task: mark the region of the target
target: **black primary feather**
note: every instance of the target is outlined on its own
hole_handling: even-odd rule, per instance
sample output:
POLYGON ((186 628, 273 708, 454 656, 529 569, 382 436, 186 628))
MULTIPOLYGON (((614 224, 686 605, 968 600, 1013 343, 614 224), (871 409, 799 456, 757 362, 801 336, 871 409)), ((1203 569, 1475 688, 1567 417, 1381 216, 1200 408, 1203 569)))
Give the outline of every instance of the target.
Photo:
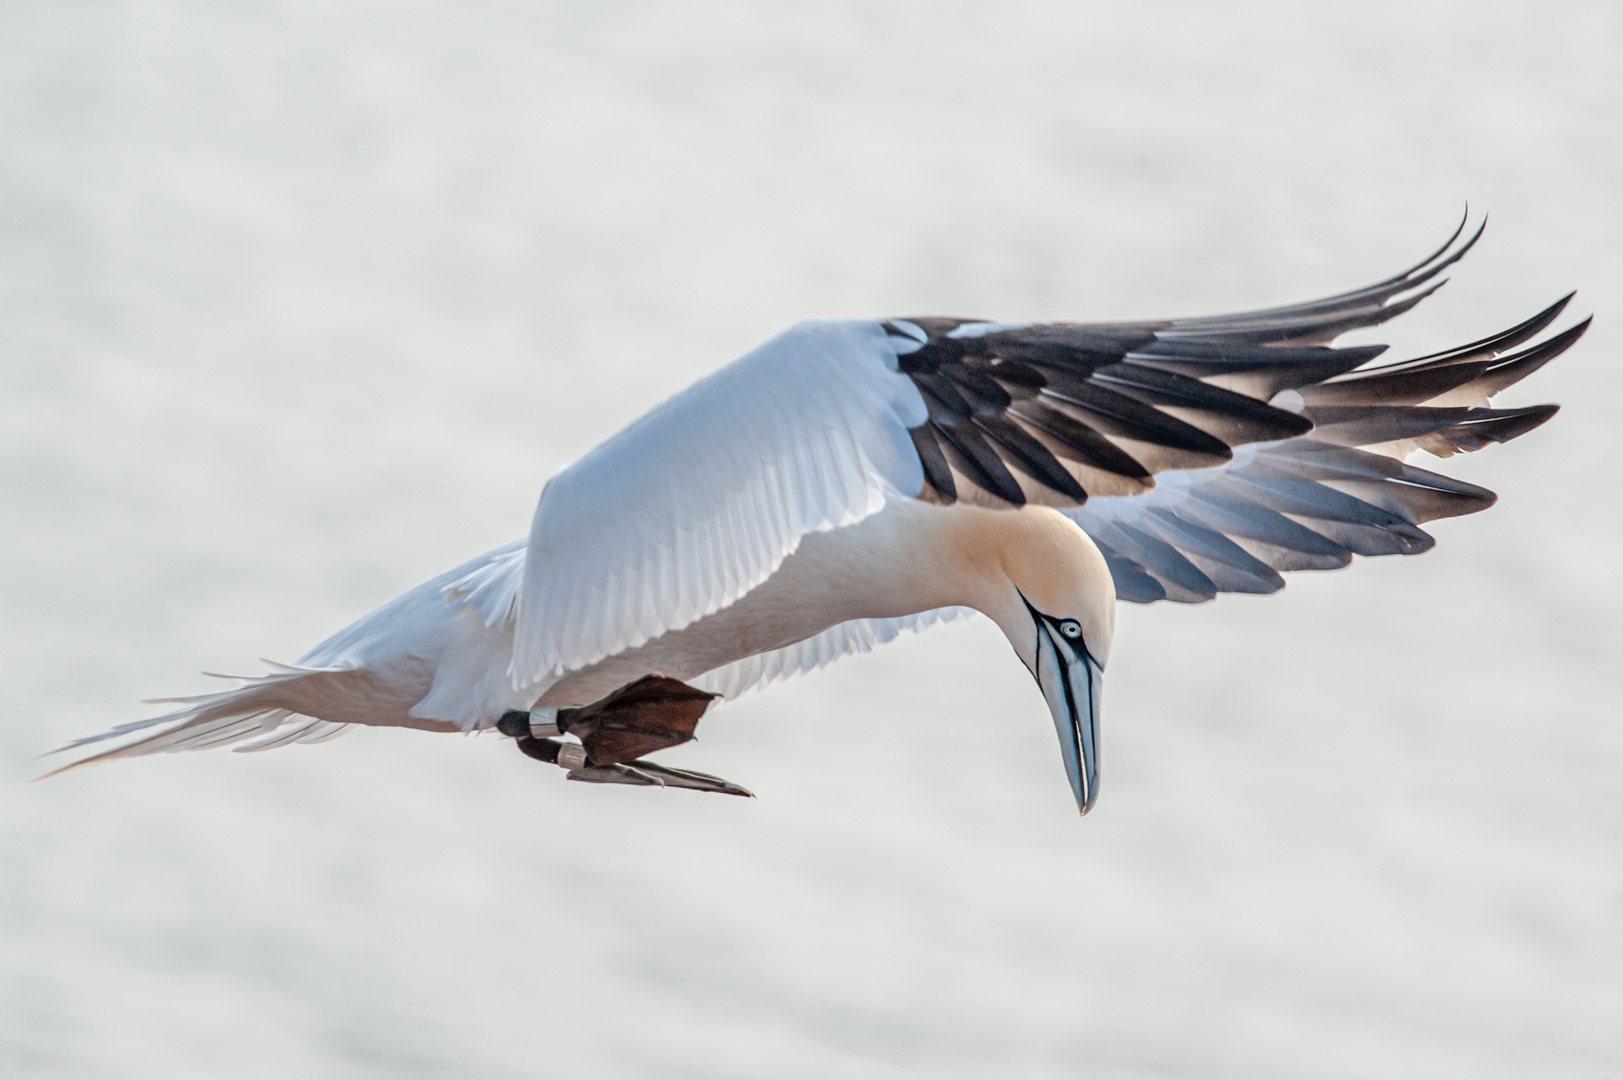
MULTIPOLYGON (((1376 367, 1385 345, 1332 346, 1332 339, 1348 331, 1378 325, 1409 310, 1447 281, 1441 276, 1479 242, 1486 222, 1467 235, 1467 215, 1442 247, 1403 272, 1362 288, 1307 302, 1230 315, 1110 324, 997 325, 982 320, 924 317, 884 324, 899 343, 898 368, 918 386, 930 420, 913 433, 928 488, 935 498, 1018 506, 1035 499, 1062 507, 1083 507, 1091 495, 1118 498, 1154 489, 1155 475, 1172 469, 1197 478, 1213 467, 1232 469, 1236 448, 1253 445, 1286 449, 1256 456, 1261 475, 1307 461, 1329 473, 1299 478, 1317 491, 1276 486, 1277 507, 1263 506, 1242 523, 1195 503, 1148 531, 1117 535, 1106 557, 1125 567, 1138 554, 1174 571, 1157 544, 1171 544, 1209 579, 1215 551, 1240 552, 1269 572, 1224 563, 1250 587, 1273 586, 1280 564, 1344 557, 1350 549, 1325 532, 1370 546, 1361 530, 1417 530, 1403 515, 1467 512, 1485 505, 1480 497, 1424 482, 1399 495, 1409 482, 1364 462, 1363 445, 1414 445, 1444 456, 1517 437, 1549 419, 1553 405, 1499 411, 1476 406, 1569 348, 1588 328, 1588 320, 1517 353, 1563 314, 1571 294, 1505 331, 1441 352, 1376 367), (1373 503, 1325 486, 1327 482, 1380 494, 1373 503), (1193 524, 1197 517, 1241 530, 1232 541, 1220 527, 1193 524), (1327 450, 1360 455, 1354 464, 1325 455, 1327 450)), ((1179 569, 1172 589, 1186 599, 1200 591, 1189 571, 1179 569)), ((1149 595, 1143 573, 1122 579, 1129 593, 1149 595)), ((1257 495, 1240 484, 1229 494, 1244 503, 1257 495)), ((1391 542, 1412 547, 1418 540, 1406 534, 1391 542)))

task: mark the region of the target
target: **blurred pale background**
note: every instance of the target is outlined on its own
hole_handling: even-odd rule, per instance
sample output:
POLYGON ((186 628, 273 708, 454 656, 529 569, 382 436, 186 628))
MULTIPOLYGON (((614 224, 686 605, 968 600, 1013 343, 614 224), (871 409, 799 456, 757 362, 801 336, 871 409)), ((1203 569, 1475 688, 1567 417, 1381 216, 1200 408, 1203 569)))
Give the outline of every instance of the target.
POLYGON ((1623 8, 1616 4, 462 3, 7 3, 0 6, 0 702, 0 1072, 9 1077, 1593 1077, 1623 1071, 1623 768, 1615 436, 1623 279, 1623 8), (324 747, 145 759, 28 787, 62 740, 147 714, 137 698, 207 689, 200 669, 257 673, 423 578, 522 532, 546 476, 660 398, 803 316, 935 313, 1021 318, 1115 318, 1204 313, 1302 298, 1382 277, 1441 241, 1467 198, 1494 215, 1486 240, 1439 296, 1388 329, 1398 348, 1420 353, 1500 329, 1576 286, 1597 327, 1580 347, 1503 400, 1564 402, 1561 417, 1524 441, 1442 466, 1502 494, 1493 512, 1436 526, 1437 551, 1294 580, 1284 595, 1125 611, 1110 674, 1104 797, 1087 821, 1076 819, 1037 689, 988 623, 941 629, 722 710, 671 760, 748 784, 758 801, 568 784, 500 739, 363 731, 324 747))

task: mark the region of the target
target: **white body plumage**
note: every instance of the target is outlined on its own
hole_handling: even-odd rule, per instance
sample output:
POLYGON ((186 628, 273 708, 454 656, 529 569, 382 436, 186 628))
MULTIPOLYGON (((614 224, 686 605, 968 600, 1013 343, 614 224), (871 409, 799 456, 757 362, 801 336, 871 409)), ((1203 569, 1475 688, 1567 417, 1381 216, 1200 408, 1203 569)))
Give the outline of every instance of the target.
POLYGON ((1371 367, 1382 347, 1329 348, 1340 332, 1381 322, 1414 306, 1476 239, 1449 244, 1403 275, 1333 298, 1245 315, 1131 324, 1000 324, 944 319, 803 322, 675 396, 558 473, 543 489, 529 535, 419 585, 316 646, 297 662, 219 693, 176 699, 178 710, 73 744, 127 737, 85 761, 233 743, 246 750, 329 738, 353 724, 467 732, 495 726, 504 713, 589 704, 652 672, 728 697, 977 609, 998 623, 1048 699, 1072 788, 1084 813, 1096 797, 1099 684, 1113 643, 1115 599, 1199 601, 1224 591, 1269 592, 1281 587, 1280 571, 1344 566, 1354 554, 1411 554, 1431 547, 1423 521, 1486 508, 1493 493, 1402 463, 1417 448, 1443 456, 1514 438, 1550 418, 1554 406, 1499 411, 1479 406, 1571 345, 1588 322, 1515 353, 1559 316, 1567 300, 1496 336, 1412 361, 1371 367))

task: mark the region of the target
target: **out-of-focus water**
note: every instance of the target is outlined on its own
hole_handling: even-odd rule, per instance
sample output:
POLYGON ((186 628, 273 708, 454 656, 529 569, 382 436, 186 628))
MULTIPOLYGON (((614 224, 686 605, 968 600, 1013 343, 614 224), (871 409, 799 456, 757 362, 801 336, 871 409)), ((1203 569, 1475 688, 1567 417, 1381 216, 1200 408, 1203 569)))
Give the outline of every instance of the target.
POLYGON ((0 24, 0 1073, 30 1077, 1597 1077, 1623 1071, 1623 774, 1615 412, 1620 394, 1623 7, 1595 4, 329 4, 4 4, 0 24), (1109 680, 1104 795, 1086 822, 1075 817, 1039 694, 987 623, 944 628, 739 703, 705 721, 702 741, 664 757, 750 785, 758 801, 575 785, 495 739, 378 731, 263 755, 191 754, 122 764, 31 787, 42 750, 145 713, 136 699, 206 689, 198 670, 259 671, 430 574, 522 533, 545 477, 660 398, 803 316, 934 313, 1015 318, 1154 317, 1289 301, 1382 277, 1440 242, 1466 198, 1494 213, 1487 239, 1436 298, 1387 329, 1401 349, 1424 352, 1501 329, 1573 287, 1600 319, 1583 345, 1504 400, 1564 402, 1561 417, 1524 441, 1442 466, 1502 494, 1492 513, 1439 525, 1433 554, 1296 579, 1283 595, 1124 611, 1109 680))

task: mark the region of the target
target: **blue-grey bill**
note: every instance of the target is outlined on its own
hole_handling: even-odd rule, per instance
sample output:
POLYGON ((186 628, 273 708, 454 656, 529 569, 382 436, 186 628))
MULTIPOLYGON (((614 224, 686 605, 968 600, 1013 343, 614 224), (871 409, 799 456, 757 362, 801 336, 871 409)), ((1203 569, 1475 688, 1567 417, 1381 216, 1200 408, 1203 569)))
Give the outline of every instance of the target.
POLYGON ((1099 758, 1099 732, 1103 671, 1085 651, 1078 653, 1056 641, 1046 630, 1038 634, 1037 680, 1051 710, 1059 740, 1064 767, 1080 812, 1085 815, 1093 806, 1098 796, 1099 758))

